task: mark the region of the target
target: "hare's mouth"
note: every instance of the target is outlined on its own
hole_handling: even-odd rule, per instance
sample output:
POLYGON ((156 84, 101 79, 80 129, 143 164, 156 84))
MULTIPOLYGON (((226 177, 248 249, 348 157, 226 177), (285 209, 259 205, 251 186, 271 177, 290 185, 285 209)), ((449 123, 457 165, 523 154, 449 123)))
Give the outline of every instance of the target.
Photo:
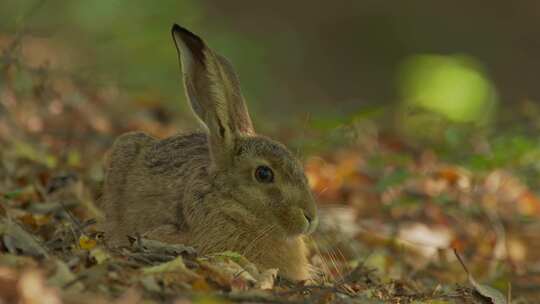
POLYGON ((316 217, 310 221, 309 224, 307 231, 304 233, 307 235, 314 233, 318 226, 319 221, 318 218, 319 217, 316 217))
POLYGON ((308 234, 314 231, 316 223, 316 219, 311 218, 305 215, 304 211, 300 208, 294 207, 278 215, 279 220, 282 228, 287 238, 308 234))

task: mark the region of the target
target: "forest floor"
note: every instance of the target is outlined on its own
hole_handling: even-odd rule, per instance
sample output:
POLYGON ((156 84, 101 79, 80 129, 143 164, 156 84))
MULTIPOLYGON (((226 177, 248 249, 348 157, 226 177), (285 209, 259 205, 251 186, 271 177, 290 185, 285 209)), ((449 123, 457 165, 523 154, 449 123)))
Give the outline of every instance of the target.
MULTIPOLYGON (((125 100, 120 89, 111 85, 97 87, 18 53, 16 42, 4 46, 0 66, 0 303, 234 303, 508 303, 540 303, 540 198, 523 175, 507 166, 476 170, 445 159, 434 149, 410 144, 392 132, 359 132, 344 144, 324 149, 305 160, 306 173, 319 202, 321 221, 318 231, 307 240, 311 249, 310 260, 317 272, 312 282, 288 283, 271 271, 261 272, 238 253, 230 252, 202 257, 189 248, 156 243, 133 235, 131 247, 112 250, 105 246, 95 224, 103 215, 96 205, 103 179, 103 160, 115 137, 126 131, 141 130, 158 137, 166 137, 178 131, 169 114, 156 100, 125 100)), ((345 122, 339 129, 345 133, 361 128, 377 131, 377 123, 345 122)), ((291 135, 284 141, 293 142, 296 135, 291 135)))

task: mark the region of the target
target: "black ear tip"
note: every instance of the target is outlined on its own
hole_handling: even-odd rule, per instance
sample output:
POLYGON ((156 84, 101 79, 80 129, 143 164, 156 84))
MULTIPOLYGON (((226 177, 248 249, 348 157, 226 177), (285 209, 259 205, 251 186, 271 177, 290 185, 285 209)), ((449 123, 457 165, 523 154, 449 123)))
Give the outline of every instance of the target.
POLYGON ((181 41, 189 49, 192 54, 200 63, 204 64, 205 59, 203 50, 206 48, 205 44, 201 38, 196 35, 185 28, 175 23, 172 25, 171 32, 174 40, 176 44, 178 51, 181 51, 178 48, 178 43, 181 41))
POLYGON ((201 38, 187 29, 175 23, 172 25, 171 32, 173 36, 173 37, 177 35, 181 37, 184 40, 196 41, 197 43, 202 45, 204 44, 201 38))
POLYGON ((184 31, 186 30, 179 25, 175 23, 172 25, 171 32, 173 33, 177 33, 182 31, 183 29, 184 31))
POLYGON ((172 26, 171 31, 173 35, 177 34, 181 35, 185 37, 191 37, 200 40, 200 38, 196 35, 187 29, 175 23, 172 26))

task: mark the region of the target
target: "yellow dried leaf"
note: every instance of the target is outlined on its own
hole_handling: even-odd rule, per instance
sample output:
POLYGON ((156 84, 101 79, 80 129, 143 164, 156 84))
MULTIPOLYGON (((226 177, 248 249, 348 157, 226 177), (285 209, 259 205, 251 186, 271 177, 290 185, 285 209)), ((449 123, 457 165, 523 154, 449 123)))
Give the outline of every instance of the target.
POLYGON ((48 224, 50 222, 51 218, 51 216, 49 215, 35 215, 34 218, 35 222, 38 226, 42 226, 48 224))
POLYGON ((192 283, 192 287, 194 291, 201 292, 207 292, 212 291, 212 288, 211 288, 203 277, 199 277, 192 283))
POLYGON ((97 244, 96 240, 93 239, 83 234, 79 238, 79 247, 85 250, 89 250, 93 249, 96 245, 97 244))

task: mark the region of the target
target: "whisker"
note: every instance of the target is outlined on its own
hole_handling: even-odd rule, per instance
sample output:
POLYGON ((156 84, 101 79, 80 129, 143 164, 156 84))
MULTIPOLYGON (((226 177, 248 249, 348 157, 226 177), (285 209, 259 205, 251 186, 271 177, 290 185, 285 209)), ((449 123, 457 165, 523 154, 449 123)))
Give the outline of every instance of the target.
MULTIPOLYGON (((322 264, 322 268, 321 270, 323 274, 331 274, 331 272, 327 258, 323 255, 317 242, 314 238, 310 236, 311 239, 313 243, 316 254, 320 257, 322 264)), ((326 276, 323 276, 323 279, 326 279, 326 276)), ((325 283, 329 283, 327 280, 326 282, 322 282, 325 283)))
MULTIPOLYGON (((344 268, 345 272, 348 272, 352 270, 352 269, 348 263, 347 264, 348 260, 345 256, 342 251, 339 247, 336 247, 336 250, 339 255, 339 256, 345 263, 343 264, 342 262, 342 268, 344 268)), ((337 243, 340 244, 341 242, 337 243)))
MULTIPOLYGON (((339 253, 339 257, 344 261, 348 261, 347 260, 339 248, 340 247, 336 247, 340 242, 333 244, 331 244, 336 242, 332 240, 327 236, 325 235, 321 235, 321 236, 325 241, 326 243, 334 245, 336 246, 333 246, 329 247, 328 252, 329 259, 332 263, 333 269, 337 275, 340 279, 343 279, 343 272, 341 268, 338 264, 338 254, 336 253, 339 253)), ((333 279, 337 279, 334 277, 333 275, 333 279)))
MULTIPOLYGON (((336 256, 335 257, 335 252, 333 248, 330 248, 328 252, 330 260, 335 271, 335 272, 341 281, 343 278, 343 276, 340 269, 339 269, 336 256)), ((335 280, 335 277, 334 278, 335 280)))
POLYGON ((277 226, 275 223, 264 228, 258 236, 254 238, 251 242, 244 250, 242 254, 244 256, 247 254, 256 247, 257 242, 264 239, 264 237, 270 233, 273 229, 277 227, 277 226))
POLYGON ((324 188, 317 192, 319 193, 316 194, 320 195, 324 194, 329 188, 330 187, 326 187, 324 188))
POLYGON ((262 229, 262 231, 247 245, 242 253, 242 255, 246 255, 251 249, 255 247, 256 242, 265 235, 267 231, 272 229, 273 225, 269 225, 262 229))
MULTIPOLYGON (((304 237, 310 240, 311 245, 315 251, 315 254, 322 259, 321 255, 318 249, 318 246, 315 240, 312 236, 309 235, 304 237)), ((310 263, 309 265, 310 269, 310 272, 320 273, 324 273, 324 269, 321 268, 310 263)), ((324 267, 324 265, 321 266, 324 267)))

